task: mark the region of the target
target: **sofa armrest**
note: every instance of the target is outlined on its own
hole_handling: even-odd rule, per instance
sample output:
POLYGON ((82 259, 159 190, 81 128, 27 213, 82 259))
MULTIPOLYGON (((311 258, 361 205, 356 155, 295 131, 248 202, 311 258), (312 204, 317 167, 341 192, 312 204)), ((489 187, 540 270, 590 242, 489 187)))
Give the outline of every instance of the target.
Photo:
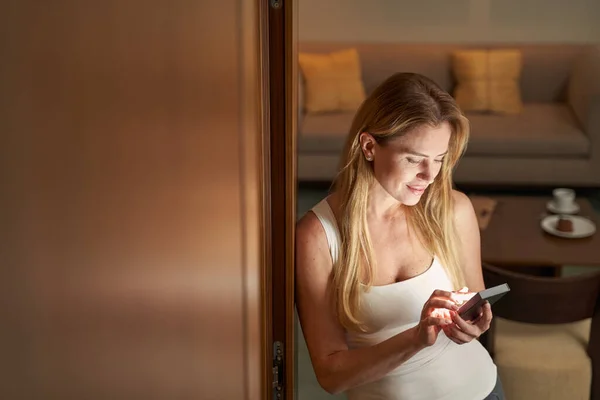
POLYGON ((594 46, 589 49, 576 60, 570 77, 567 100, 588 137, 591 143, 591 156, 594 166, 600 168, 600 46, 594 46))

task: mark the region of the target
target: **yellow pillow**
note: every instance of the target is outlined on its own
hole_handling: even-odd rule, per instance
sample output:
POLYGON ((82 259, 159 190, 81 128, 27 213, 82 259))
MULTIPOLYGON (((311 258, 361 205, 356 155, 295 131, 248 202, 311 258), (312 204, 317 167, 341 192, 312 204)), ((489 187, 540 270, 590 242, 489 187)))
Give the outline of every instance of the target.
POLYGON ((304 80, 304 107, 307 112, 315 113, 337 111, 355 111, 365 99, 365 92, 362 81, 359 56, 356 49, 349 49, 325 54, 299 53, 298 60, 304 80))
POLYGON ((465 50, 453 52, 453 71, 458 83, 453 94, 462 111, 488 111, 507 114, 517 114, 521 112, 523 107, 520 90, 519 82, 522 65, 522 58, 519 50, 465 50))

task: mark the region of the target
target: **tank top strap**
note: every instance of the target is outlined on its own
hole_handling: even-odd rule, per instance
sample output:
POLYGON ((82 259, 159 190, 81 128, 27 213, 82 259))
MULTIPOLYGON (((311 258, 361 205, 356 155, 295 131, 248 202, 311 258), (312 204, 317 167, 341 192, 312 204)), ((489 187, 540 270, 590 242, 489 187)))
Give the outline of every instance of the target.
POLYGON ((333 264, 334 264, 338 261, 341 244, 341 237, 335 216, 326 198, 325 198, 311 209, 317 217, 322 225, 325 231, 331 256, 333 264))

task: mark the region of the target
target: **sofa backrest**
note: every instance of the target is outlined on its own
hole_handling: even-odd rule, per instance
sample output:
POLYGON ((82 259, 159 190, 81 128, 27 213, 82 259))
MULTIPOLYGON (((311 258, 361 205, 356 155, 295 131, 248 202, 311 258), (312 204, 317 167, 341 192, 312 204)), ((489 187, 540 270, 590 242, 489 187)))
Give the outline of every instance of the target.
POLYGON ((367 93, 371 93, 378 84, 395 72, 418 72, 432 79, 451 94, 456 83, 452 72, 451 55, 453 51, 461 49, 508 48, 521 50, 523 61, 520 85, 523 102, 561 102, 566 100, 566 90, 572 67, 576 58, 592 46, 588 44, 420 44, 398 43, 367 43, 299 42, 298 47, 299 52, 324 53, 354 47, 359 52, 364 86, 367 93))

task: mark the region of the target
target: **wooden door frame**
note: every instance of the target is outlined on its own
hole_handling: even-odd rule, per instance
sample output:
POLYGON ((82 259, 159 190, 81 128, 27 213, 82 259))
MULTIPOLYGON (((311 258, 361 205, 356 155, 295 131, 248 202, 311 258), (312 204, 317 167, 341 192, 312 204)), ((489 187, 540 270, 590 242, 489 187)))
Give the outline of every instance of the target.
POLYGON ((297 47, 298 39, 297 34, 298 0, 286 0, 285 13, 285 95, 286 99, 285 116, 286 126, 285 130, 286 144, 286 173, 285 192, 287 205, 285 218, 286 222, 286 298, 285 307, 286 311, 285 322, 286 329, 285 333, 287 350, 285 359, 286 363, 285 373, 286 385, 286 400, 293 400, 295 396, 296 365, 295 352, 295 229, 297 217, 297 153, 296 138, 298 115, 298 76, 297 47))
POLYGON ((268 399, 294 400, 295 370, 294 307, 295 303, 294 280, 296 205, 296 184, 297 178, 296 163, 297 85, 297 0, 258 0, 263 32, 261 54, 265 63, 262 69, 264 81, 268 84, 266 91, 268 103, 265 107, 269 134, 264 147, 265 154, 266 200, 265 226, 267 230, 264 307, 265 314, 265 378, 263 382, 268 399), (281 344, 282 386, 279 390, 273 388, 273 365, 276 341, 281 344))

